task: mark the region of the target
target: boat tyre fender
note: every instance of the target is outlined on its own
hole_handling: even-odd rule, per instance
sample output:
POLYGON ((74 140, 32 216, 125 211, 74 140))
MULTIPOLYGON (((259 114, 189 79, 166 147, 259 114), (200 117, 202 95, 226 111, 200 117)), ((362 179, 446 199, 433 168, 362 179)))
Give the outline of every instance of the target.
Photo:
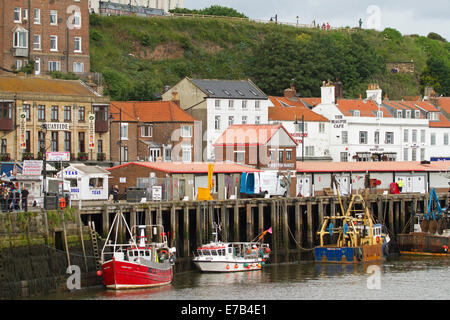
POLYGON ((362 248, 358 248, 356 253, 356 257, 358 261, 362 261, 363 257, 363 253, 362 248))

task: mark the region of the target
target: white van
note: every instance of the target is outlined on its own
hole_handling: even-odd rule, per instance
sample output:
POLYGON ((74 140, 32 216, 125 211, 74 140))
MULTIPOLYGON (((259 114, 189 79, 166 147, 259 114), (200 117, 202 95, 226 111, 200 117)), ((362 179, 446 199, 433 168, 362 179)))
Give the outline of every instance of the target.
POLYGON ((258 172, 242 173, 241 178, 241 184, 240 193, 242 197, 249 197, 282 196, 286 196, 288 192, 286 187, 283 182, 283 176, 279 175, 278 171, 261 171, 263 172, 258 172))

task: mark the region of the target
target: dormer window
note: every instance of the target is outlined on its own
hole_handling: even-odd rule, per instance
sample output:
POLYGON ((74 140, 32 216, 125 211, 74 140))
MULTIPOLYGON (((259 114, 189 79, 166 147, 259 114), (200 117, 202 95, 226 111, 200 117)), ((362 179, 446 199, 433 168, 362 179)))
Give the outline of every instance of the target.
POLYGON ((402 118, 402 110, 397 110, 397 118, 402 118))
POLYGON ((383 111, 377 111, 377 118, 383 118, 383 111))
POLYGON ((360 117, 360 111, 358 110, 353 110, 353 116, 358 117, 360 117))
POLYGON ((255 91, 251 90, 249 90, 254 96, 258 96, 258 95, 255 91))
POLYGON ((215 94, 212 90, 208 89, 205 90, 210 94, 213 95, 215 94))
POLYGON ((405 118, 411 118, 411 110, 406 110, 405 113, 405 118))
POLYGON ((244 93, 242 91, 238 90, 235 91, 239 94, 239 95, 244 96, 244 93))
POLYGON ((439 113, 437 112, 428 112, 427 117, 427 119, 434 121, 440 120, 439 119, 439 113))
POLYGON ((420 112, 421 111, 417 110, 415 112, 415 118, 418 119, 420 118, 420 112))
POLYGON ((226 95, 231 96, 231 93, 227 90, 223 90, 223 91, 226 95))

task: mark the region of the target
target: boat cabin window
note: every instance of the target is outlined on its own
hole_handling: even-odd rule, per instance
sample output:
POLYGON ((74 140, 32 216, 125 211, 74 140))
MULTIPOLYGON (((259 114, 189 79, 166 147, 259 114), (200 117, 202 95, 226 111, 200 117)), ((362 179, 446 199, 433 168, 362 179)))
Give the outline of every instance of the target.
POLYGON ((149 256, 150 255, 149 251, 145 251, 145 256, 149 256))
POLYGON ((197 252, 199 256, 203 255, 203 254, 202 250, 197 250, 197 252))
POLYGON ((132 257, 134 256, 134 252, 133 251, 129 251, 129 256, 132 257))
POLYGON ((211 250, 211 254, 214 256, 217 256, 217 250, 211 250))
POLYGON ((225 249, 220 249, 219 251, 219 255, 220 255, 224 256, 225 254, 225 249))
POLYGON ((231 254, 232 254, 233 250, 232 252, 233 249, 232 248, 228 248, 228 253, 231 254))
POLYGON ((203 250, 203 254, 206 255, 210 255, 210 250, 203 250))

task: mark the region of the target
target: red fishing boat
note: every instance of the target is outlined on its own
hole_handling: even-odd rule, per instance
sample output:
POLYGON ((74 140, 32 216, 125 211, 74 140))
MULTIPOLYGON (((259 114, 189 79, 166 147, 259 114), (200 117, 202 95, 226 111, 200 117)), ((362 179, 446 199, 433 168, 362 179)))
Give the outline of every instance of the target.
POLYGON ((175 257, 176 249, 168 247, 168 241, 162 225, 140 225, 134 226, 130 229, 122 213, 120 212, 116 214, 101 254, 102 276, 103 283, 107 289, 133 289, 146 288, 170 284, 173 278, 173 266, 175 262, 175 257), (130 237, 128 243, 118 243, 119 230, 124 225, 130 237), (162 239, 161 242, 147 242, 146 229, 153 230, 153 238, 162 239), (132 234, 138 234, 139 243, 138 244, 132 234), (113 242, 112 237, 113 230, 115 234, 113 242))

